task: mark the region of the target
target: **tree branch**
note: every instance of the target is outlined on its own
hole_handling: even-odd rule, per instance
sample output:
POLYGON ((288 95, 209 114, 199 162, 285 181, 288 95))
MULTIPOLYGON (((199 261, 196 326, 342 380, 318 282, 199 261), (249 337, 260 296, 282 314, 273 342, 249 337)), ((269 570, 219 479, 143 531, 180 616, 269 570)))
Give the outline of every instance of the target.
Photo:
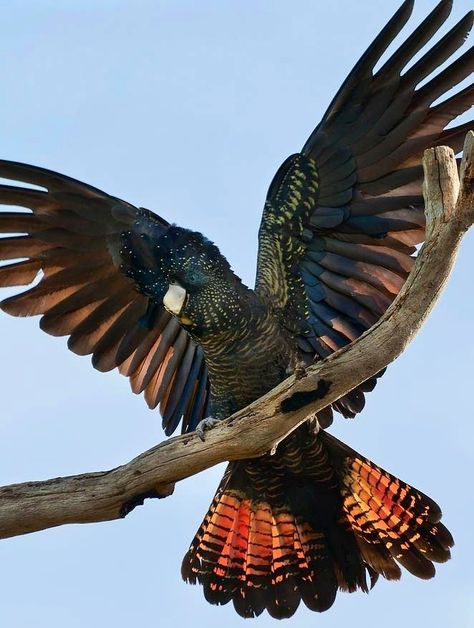
POLYGON ((427 237, 415 265, 399 295, 383 317, 367 332, 351 344, 311 367, 301 379, 290 377, 266 395, 220 424, 207 434, 205 443, 193 434, 175 437, 154 447, 127 463, 112 470, 0 487, 0 539, 69 523, 89 523, 120 518, 148 497, 163 497, 172 493, 175 482, 223 461, 256 457, 271 450, 290 432, 311 414, 321 409, 378 372, 400 355, 424 322, 445 285, 464 234, 474 221, 474 134, 471 130, 466 138, 460 184, 453 150, 443 147, 426 150, 424 157, 424 187, 427 221, 427 237), (313 391, 311 404, 304 404, 305 394, 313 391), (319 391, 319 397, 315 399, 314 390, 319 391))

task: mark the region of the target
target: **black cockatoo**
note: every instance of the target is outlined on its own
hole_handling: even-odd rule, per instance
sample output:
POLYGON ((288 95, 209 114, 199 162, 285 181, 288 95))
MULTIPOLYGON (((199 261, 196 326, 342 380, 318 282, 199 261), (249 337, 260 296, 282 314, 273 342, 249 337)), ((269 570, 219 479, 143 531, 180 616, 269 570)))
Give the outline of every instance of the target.
MULTIPOLYGON (((452 1, 442 0, 432 12, 376 71, 380 58, 409 19, 414 2, 406 0, 352 70, 301 151, 286 159, 270 184, 260 228, 256 288, 245 287, 216 246, 199 233, 173 225, 158 216, 63 175, 20 163, 0 161, 0 176, 28 185, 0 185, 0 203, 32 211, 0 211, 0 260, 0 286, 27 286, 40 276, 35 286, 2 302, 2 310, 16 316, 41 315, 40 328, 53 335, 69 335, 68 347, 79 355, 92 354, 93 365, 102 372, 116 368, 130 379, 133 392, 143 393, 151 409, 159 405, 165 432, 203 430, 253 401, 281 382, 296 365, 313 363, 354 340, 378 320, 396 296, 413 265, 417 246, 424 238, 421 155, 426 147, 448 144, 458 153, 470 124, 444 128, 473 104, 473 85, 446 98, 445 93, 471 74, 474 64, 472 48, 430 79, 430 75, 463 45, 473 23, 471 11, 439 41, 413 61, 447 19, 452 1)), ((353 418, 364 407, 364 395, 376 385, 375 377, 351 391, 287 437, 272 456, 230 463, 208 512, 183 561, 182 574, 187 581, 202 584, 207 601, 220 605, 232 601, 238 614, 248 618, 266 610, 276 618, 292 616, 301 600, 312 610, 323 611, 331 606, 338 590, 368 590, 380 574, 388 579, 399 579, 402 566, 421 579, 434 576, 433 562, 446 562, 453 539, 440 521, 441 511, 432 500, 340 442, 326 431, 334 411, 353 418)))

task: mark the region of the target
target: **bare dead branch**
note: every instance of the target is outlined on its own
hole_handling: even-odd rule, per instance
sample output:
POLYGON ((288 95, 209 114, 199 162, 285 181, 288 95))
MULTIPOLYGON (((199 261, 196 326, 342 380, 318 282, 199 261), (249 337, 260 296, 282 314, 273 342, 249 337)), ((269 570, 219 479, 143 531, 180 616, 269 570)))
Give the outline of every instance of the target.
POLYGON ((147 497, 163 497, 171 494, 175 482, 223 461, 255 457, 269 451, 311 414, 321 409, 378 372, 400 355, 422 325, 443 289, 455 260, 463 236, 474 221, 474 134, 471 130, 466 138, 460 183, 452 149, 442 147, 426 150, 424 159, 427 238, 415 265, 398 297, 383 317, 365 334, 350 345, 311 367, 301 379, 289 378, 268 394, 234 415, 209 432, 204 443, 193 434, 172 438, 143 453, 128 463, 108 471, 0 487, 0 539, 69 523, 85 523, 116 519, 124 516, 147 497), (299 393, 320 390, 320 397, 307 406, 295 402, 305 397, 299 393), (285 408, 298 407, 290 411, 282 412, 282 401, 285 408))

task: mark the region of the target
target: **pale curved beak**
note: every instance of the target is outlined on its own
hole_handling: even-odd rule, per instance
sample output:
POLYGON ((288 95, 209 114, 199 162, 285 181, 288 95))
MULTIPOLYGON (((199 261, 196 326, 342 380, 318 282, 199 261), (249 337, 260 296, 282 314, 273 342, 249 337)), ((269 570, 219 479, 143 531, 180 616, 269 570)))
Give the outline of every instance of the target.
POLYGON ((183 307, 187 294, 185 289, 180 285, 176 283, 171 283, 163 299, 163 304, 167 311, 177 316, 179 315, 183 307))

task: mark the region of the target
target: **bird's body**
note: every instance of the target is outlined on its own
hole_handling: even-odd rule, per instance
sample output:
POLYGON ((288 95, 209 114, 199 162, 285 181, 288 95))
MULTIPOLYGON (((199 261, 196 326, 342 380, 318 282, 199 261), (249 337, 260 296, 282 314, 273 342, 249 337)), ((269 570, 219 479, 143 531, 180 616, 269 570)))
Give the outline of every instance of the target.
POLYGON ((162 238, 157 238, 158 266, 163 267, 161 259, 165 259, 164 282, 150 290, 146 279, 142 279, 151 260, 141 254, 143 245, 148 246, 147 235, 151 232, 150 225, 141 223, 133 235, 125 236, 123 250, 126 257, 127 271, 133 277, 139 290, 149 294, 156 307, 162 307, 163 288, 176 281, 185 291, 187 302, 179 305, 179 310, 175 312, 168 308, 193 340, 202 349, 208 373, 210 396, 208 413, 217 419, 223 419, 260 397, 283 380, 288 374, 296 355, 295 341, 284 327, 270 299, 245 286, 216 246, 199 233, 175 227, 162 238), (199 290, 199 301, 194 303, 192 295, 199 290))
MULTIPOLYGON (((0 161, 0 177, 38 187, 0 185, 0 204, 30 208, 33 213, 0 211, 0 246, 0 286, 27 286, 42 272, 39 284, 2 302, 2 310, 17 316, 41 314, 41 328, 54 335, 69 335, 68 346, 79 355, 91 353, 94 366, 100 370, 119 369, 153 409, 159 404, 166 433, 171 434, 181 421, 183 431, 192 431, 205 418, 223 419, 267 393, 299 365, 307 365, 350 343, 374 324, 394 300, 414 264, 416 246, 424 240, 421 156, 425 148, 445 144, 459 152, 470 124, 444 128, 474 103, 474 85, 432 105, 473 71, 474 54, 471 48, 428 82, 424 81, 462 45, 472 27, 472 11, 416 62, 412 60, 448 18, 452 2, 443 0, 379 69, 373 69, 410 16, 413 2, 406 1, 357 63, 299 154, 291 155, 278 170, 268 192, 259 233, 259 249, 255 290, 244 286, 215 245, 200 234, 171 224, 157 215, 57 173, 14 162, 0 161)), ((400 564, 422 579, 434 576, 433 562, 447 561, 454 540, 440 521, 441 510, 430 498, 396 478, 325 432, 336 411, 348 418, 359 413, 381 373, 346 394, 289 435, 271 455, 230 464, 208 512, 182 564, 183 578, 202 584, 207 600, 220 605, 232 600, 238 613, 248 618, 266 610, 276 617, 292 616, 301 600, 311 609, 321 611, 332 605, 338 590, 368 590, 380 574, 388 579, 400 578, 400 564)))
POLYGON ((208 367, 211 397, 210 414, 217 419, 224 419, 257 399, 270 390, 287 377, 291 363, 291 346, 287 335, 272 311, 265 308, 265 304, 255 297, 252 298, 251 315, 247 318, 243 317, 236 325, 220 335, 217 342, 213 339, 203 342, 202 346, 208 367))

